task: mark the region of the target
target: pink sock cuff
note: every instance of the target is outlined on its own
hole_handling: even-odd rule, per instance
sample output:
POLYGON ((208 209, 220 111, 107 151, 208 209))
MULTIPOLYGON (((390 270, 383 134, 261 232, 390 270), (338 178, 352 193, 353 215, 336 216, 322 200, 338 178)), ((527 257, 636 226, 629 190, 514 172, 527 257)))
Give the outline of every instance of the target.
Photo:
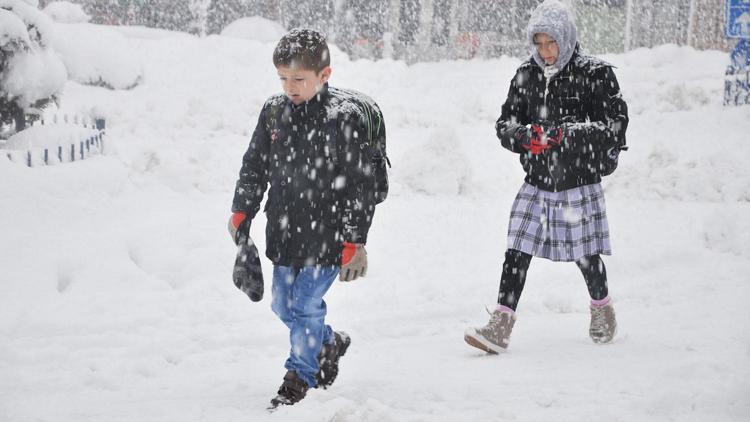
POLYGON ((497 311, 513 314, 515 314, 515 311, 512 309, 506 306, 498 304, 496 308, 497 311))
POLYGON ((611 299, 610 296, 608 296, 603 299, 599 300, 591 300, 591 305, 594 306, 604 306, 610 303, 611 299))

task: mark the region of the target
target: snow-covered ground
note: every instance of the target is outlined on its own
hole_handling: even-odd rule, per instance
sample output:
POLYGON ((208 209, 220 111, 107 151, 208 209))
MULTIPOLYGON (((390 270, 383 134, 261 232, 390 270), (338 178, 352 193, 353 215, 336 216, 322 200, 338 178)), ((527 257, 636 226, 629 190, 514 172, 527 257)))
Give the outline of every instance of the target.
MULTIPOLYGON (((334 50, 332 84, 371 93, 385 111, 393 188, 388 201, 378 207, 368 246, 370 268, 366 279, 334 285, 327 297, 330 324, 351 334, 353 342, 336 383, 330 390, 314 390, 298 405, 269 414, 265 408, 280 383, 288 347, 287 331, 271 312, 268 298, 253 304, 230 281, 235 249, 225 230, 236 174, 263 99, 281 89, 271 61, 272 44, 219 36, 200 38, 148 29, 56 24, 61 33, 118 42, 101 67, 83 49, 91 42, 65 42, 66 65, 82 59, 79 69, 109 69, 118 81, 139 80, 131 90, 114 90, 68 82, 60 101, 63 111, 107 118, 105 154, 78 162, 31 169, 0 154, 0 415, 2 421, 495 421, 599 420, 616 421, 750 421, 750 168, 747 161, 750 108, 724 109, 721 104, 727 54, 668 46, 605 57, 613 63, 630 108, 629 151, 622 155, 621 168, 605 181, 615 255, 605 259, 620 328, 615 344, 597 347, 588 339, 588 295, 576 265, 533 261, 508 353, 489 357, 463 343, 463 330, 487 322, 484 306, 495 302, 510 205, 524 175, 514 155, 500 148, 493 127, 518 59, 405 64, 388 60, 353 62, 334 50)), ((264 222, 259 216, 251 231, 262 247, 264 222)), ((272 267, 264 260, 267 283, 272 267)))

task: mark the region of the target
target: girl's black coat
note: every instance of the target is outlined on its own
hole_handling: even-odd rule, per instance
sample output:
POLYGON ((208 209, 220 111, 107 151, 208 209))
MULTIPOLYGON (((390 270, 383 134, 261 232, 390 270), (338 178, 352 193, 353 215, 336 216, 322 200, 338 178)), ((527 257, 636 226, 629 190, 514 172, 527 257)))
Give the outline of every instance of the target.
POLYGON ((602 162, 610 149, 625 146, 625 134, 628 123, 627 106, 621 95, 617 80, 610 64, 595 58, 583 55, 577 48, 568 64, 547 82, 541 67, 532 58, 521 65, 511 83, 507 99, 502 108, 502 113, 496 124, 497 135, 505 148, 520 154, 520 160, 526 173, 526 182, 546 191, 560 191, 601 181, 602 162), (532 155, 519 144, 514 136, 521 127, 534 123, 561 125, 564 130, 564 142, 540 155, 532 155))

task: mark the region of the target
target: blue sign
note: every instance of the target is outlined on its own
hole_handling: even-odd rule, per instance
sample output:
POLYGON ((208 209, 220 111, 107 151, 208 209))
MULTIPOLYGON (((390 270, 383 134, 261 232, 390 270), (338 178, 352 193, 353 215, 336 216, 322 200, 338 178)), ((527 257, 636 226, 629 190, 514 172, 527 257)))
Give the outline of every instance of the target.
POLYGON ((726 5, 726 36, 729 38, 750 38, 750 0, 727 0, 726 5))
POLYGON ((735 106, 750 105, 750 39, 741 39, 734 50, 731 54, 731 64, 727 67, 725 80, 724 105, 735 106))

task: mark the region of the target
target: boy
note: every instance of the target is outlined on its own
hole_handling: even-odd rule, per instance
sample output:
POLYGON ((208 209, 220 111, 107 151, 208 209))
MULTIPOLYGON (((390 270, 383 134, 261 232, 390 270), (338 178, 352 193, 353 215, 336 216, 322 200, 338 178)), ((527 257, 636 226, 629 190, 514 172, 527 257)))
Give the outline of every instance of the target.
POLYGON ((303 399, 310 387, 326 387, 332 384, 338 372, 338 361, 351 344, 347 333, 333 331, 325 322, 326 306, 323 297, 338 274, 341 281, 350 281, 366 275, 367 258, 364 246, 377 201, 371 148, 368 142, 368 122, 360 104, 366 101, 380 113, 376 105, 364 96, 330 87, 327 82, 331 74, 329 51, 324 36, 313 30, 297 29, 283 36, 274 50, 273 59, 284 92, 269 98, 263 107, 243 161, 233 200, 229 229, 234 240, 248 235, 251 219, 258 213, 266 186, 270 185, 264 211, 267 215, 266 238, 266 255, 274 264, 272 288, 272 309, 290 330, 291 351, 285 365, 287 372, 272 406, 291 405, 303 399))
POLYGON ((557 0, 547 0, 532 13, 526 34, 533 45, 532 58, 521 65, 511 83, 508 96, 495 128, 503 147, 520 155, 520 160, 527 175, 512 207, 508 233, 508 245, 503 266, 497 306, 485 327, 465 331, 465 342, 489 353, 496 353, 507 348, 510 334, 516 319, 515 312, 532 256, 558 261, 575 262, 583 274, 591 297, 589 334, 594 343, 606 343, 611 341, 616 331, 615 315, 608 291, 605 267, 600 255, 611 255, 607 217, 600 177, 612 171, 610 153, 614 157, 625 144, 625 133, 628 122, 627 109, 610 64, 581 53, 577 40, 576 28, 569 10, 557 0))

